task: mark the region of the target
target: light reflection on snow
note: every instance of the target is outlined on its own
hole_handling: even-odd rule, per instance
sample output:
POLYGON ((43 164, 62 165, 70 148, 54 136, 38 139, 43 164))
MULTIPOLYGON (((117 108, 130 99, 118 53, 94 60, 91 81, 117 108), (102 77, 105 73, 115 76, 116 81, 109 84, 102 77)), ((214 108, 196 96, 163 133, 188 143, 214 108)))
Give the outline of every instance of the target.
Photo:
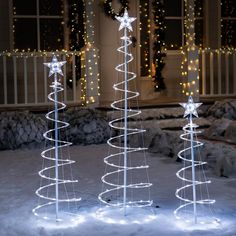
POLYGON ((220 221, 221 220, 215 219, 211 221, 207 221, 210 219, 208 217, 206 220, 202 219, 197 223, 196 224, 193 222, 189 220, 178 220, 176 221, 176 225, 178 228, 190 231, 197 230, 206 230, 221 229, 222 227, 222 225, 220 221))
POLYGON ((63 229, 76 227, 81 224, 85 222, 86 220, 85 216, 79 215, 81 216, 68 217, 62 220, 56 221, 57 220, 53 221, 52 219, 44 221, 38 219, 37 222, 38 226, 53 230, 56 229, 63 229))
POLYGON ((71 229, 72 227, 74 231, 77 227, 83 229, 87 227, 94 227, 90 225, 94 225, 96 229, 96 227, 106 224, 111 226, 112 229, 114 227, 125 226, 124 230, 128 226, 134 229, 139 225, 145 227, 150 227, 150 229, 160 233, 161 236, 166 234, 161 234, 164 232, 169 233, 165 235, 182 235, 185 231, 190 233, 195 231, 205 233, 211 233, 218 236, 222 236, 226 232, 234 232, 234 220, 233 216, 226 215, 221 217, 222 221, 200 222, 200 220, 198 224, 194 224, 190 219, 189 222, 178 220, 171 214, 172 210, 165 210, 159 209, 156 215, 152 210, 148 209, 141 209, 131 208, 127 211, 127 215, 125 217, 123 210, 120 208, 103 207, 101 208, 93 207, 95 208, 88 209, 81 211, 79 216, 70 216, 65 220, 61 222, 58 222, 50 220, 45 221, 37 219, 37 226, 46 230, 56 230, 71 229))
POLYGON ((135 208, 131 208, 129 211, 127 208, 127 213, 124 217, 124 213, 122 208, 117 208, 117 209, 110 207, 103 207, 105 208, 101 208, 94 213, 93 216, 96 219, 105 223, 110 224, 130 225, 131 224, 142 224, 149 223, 157 219, 157 217, 151 210, 135 208))

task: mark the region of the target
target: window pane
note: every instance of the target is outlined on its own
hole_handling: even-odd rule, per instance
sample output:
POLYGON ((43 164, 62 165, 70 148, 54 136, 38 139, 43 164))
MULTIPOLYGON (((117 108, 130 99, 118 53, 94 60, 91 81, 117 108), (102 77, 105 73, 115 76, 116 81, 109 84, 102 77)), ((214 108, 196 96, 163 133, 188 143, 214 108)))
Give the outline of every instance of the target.
POLYGON ((195 44, 199 46, 202 46, 203 44, 203 20, 195 20, 195 44))
POLYGON ((29 49, 33 50, 37 50, 37 34, 36 19, 14 19, 14 48, 17 49, 25 49, 25 50, 29 49))
POLYGON ((235 32, 236 26, 236 20, 223 20, 221 26, 221 45, 227 47, 236 47, 236 36, 235 32))
POLYGON ((181 16, 182 14, 182 0, 164 0, 164 4, 165 14, 167 16, 181 16))
POLYGON ((236 1, 234 0, 221 0, 221 16, 224 17, 236 17, 236 1))
POLYGON ((63 29, 62 20, 58 19, 41 19, 40 22, 40 40, 41 50, 47 50, 49 51, 58 49, 59 50, 63 49, 64 44, 63 33, 63 29))
POLYGON ((195 0, 195 16, 198 17, 203 17, 203 0, 195 0))
POLYGON ((63 14, 63 1, 61 0, 40 0, 39 3, 39 9, 40 15, 58 15, 58 16, 63 14))
POLYGON ((179 49, 182 45, 182 29, 181 20, 166 20, 166 27, 165 42, 168 50, 169 49, 179 49))
POLYGON ((36 15, 36 0, 13 0, 13 14, 16 15, 36 15))

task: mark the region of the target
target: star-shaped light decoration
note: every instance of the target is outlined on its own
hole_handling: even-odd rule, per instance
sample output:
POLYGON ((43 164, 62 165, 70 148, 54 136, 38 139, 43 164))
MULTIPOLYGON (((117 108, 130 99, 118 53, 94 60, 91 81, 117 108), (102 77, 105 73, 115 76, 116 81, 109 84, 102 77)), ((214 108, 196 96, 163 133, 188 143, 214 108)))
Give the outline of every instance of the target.
POLYGON ((195 116, 196 117, 198 117, 197 108, 203 103, 194 103, 192 96, 189 96, 188 101, 187 103, 180 103, 180 104, 185 110, 184 117, 185 117, 191 114, 195 116))
POLYGON ((132 28, 131 23, 137 19, 134 17, 129 17, 127 9, 125 9, 124 15, 121 17, 117 17, 116 15, 116 19, 122 24, 120 24, 119 31, 124 28, 128 28, 131 32, 132 30, 132 28))
POLYGON ((54 55, 52 59, 52 62, 48 63, 42 63, 46 66, 50 68, 49 74, 49 78, 52 75, 57 73, 63 76, 63 73, 61 68, 66 62, 67 61, 62 61, 58 62, 57 57, 54 55))

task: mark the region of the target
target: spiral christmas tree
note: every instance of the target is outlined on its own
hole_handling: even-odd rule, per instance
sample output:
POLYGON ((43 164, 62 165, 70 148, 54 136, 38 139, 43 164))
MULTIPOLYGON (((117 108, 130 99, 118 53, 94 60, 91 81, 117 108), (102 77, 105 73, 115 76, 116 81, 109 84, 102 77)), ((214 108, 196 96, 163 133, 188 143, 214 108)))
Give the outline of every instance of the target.
POLYGON ((146 174, 148 166, 145 159, 142 165, 135 165, 131 163, 131 156, 138 155, 138 152, 143 154, 147 148, 141 147, 131 147, 128 142, 136 135, 142 134, 146 130, 139 128, 134 128, 128 127, 128 119, 138 115, 142 112, 137 109, 131 109, 129 106, 129 101, 139 96, 138 92, 131 91, 129 88, 129 83, 136 78, 136 74, 132 72, 128 71, 128 65, 133 59, 132 54, 128 52, 128 47, 132 43, 128 34, 128 30, 132 31, 131 23, 136 19, 133 17, 129 17, 126 9, 123 16, 124 17, 116 17, 120 24, 119 30, 124 30, 124 34, 121 38, 123 45, 116 50, 123 55, 123 63, 117 66, 116 70, 124 76, 123 80, 113 85, 113 87, 116 92, 121 94, 121 98, 113 102, 110 107, 122 114, 120 117, 116 118, 109 122, 110 127, 116 131, 117 135, 110 138, 107 142, 113 151, 115 152, 104 158, 104 162, 111 171, 107 172, 101 179, 107 189, 101 193, 100 193, 98 197, 100 201, 110 206, 123 208, 125 216, 127 207, 141 207, 150 206, 152 202, 149 195, 147 199, 133 199, 138 196, 136 191, 143 189, 148 194, 150 186, 153 185, 147 181, 142 181, 135 179, 140 175, 139 171, 144 170, 146 174))
POLYGON ((181 219, 187 222, 191 222, 195 224, 199 223, 203 224, 207 223, 211 223, 215 221, 213 212, 211 206, 215 201, 209 197, 208 185, 212 182, 206 178, 205 171, 205 166, 208 162, 202 161, 200 153, 200 147, 204 144, 197 140, 197 134, 202 132, 195 129, 199 126, 193 123, 193 116, 198 117, 196 109, 202 104, 200 103, 194 103, 192 97, 190 96, 187 103, 183 103, 179 104, 185 109, 184 117, 187 117, 189 123, 183 127, 184 133, 179 136, 185 142, 184 149, 179 152, 178 156, 182 161, 184 165, 176 174, 179 179, 182 180, 183 186, 176 190, 176 196, 180 201, 180 205, 174 212, 177 219, 181 219))
POLYGON ((66 106, 63 102, 59 102, 58 100, 59 93, 64 90, 60 81, 58 78, 58 74, 63 75, 61 68, 67 61, 58 62, 56 56, 54 55, 51 63, 44 63, 44 65, 50 68, 49 77, 54 74, 54 80, 50 86, 52 92, 48 94, 48 99, 54 103, 54 109, 46 114, 47 120, 52 123, 53 127, 44 133, 44 138, 51 143, 51 146, 49 147, 41 153, 43 160, 43 169, 39 171, 39 175, 41 178, 41 186, 36 190, 36 194, 39 198, 39 204, 33 209, 33 213, 37 216, 39 216, 45 219, 52 219, 58 221, 64 220, 66 214, 73 215, 77 206, 77 202, 82 199, 76 197, 73 185, 79 181, 73 179, 71 165, 75 162, 70 159, 68 148, 71 144, 71 142, 60 140, 60 131, 70 125, 67 122, 60 120, 58 116, 59 112, 64 110, 66 106), (73 201, 74 206, 70 206, 73 201), (44 201, 42 204, 40 200, 44 201))

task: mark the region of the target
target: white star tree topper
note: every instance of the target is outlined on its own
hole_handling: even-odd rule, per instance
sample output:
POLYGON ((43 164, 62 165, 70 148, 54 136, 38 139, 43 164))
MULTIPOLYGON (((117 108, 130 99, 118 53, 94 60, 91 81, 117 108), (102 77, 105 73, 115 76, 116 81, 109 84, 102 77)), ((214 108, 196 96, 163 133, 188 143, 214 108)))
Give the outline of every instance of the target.
POLYGON ((52 59, 52 62, 48 63, 42 63, 46 66, 50 68, 49 74, 49 78, 52 75, 57 73, 63 76, 63 73, 61 67, 67 62, 65 61, 59 61, 58 63, 57 57, 54 55, 52 59))
POLYGON ((194 103, 192 96, 189 96, 188 101, 187 103, 180 103, 180 104, 185 110, 184 117, 185 117, 192 114, 193 115, 196 117, 198 117, 197 108, 203 103, 194 103))
POLYGON ((124 15, 121 17, 116 17, 117 20, 121 23, 119 29, 119 31, 124 28, 128 28, 131 31, 133 31, 131 24, 132 22, 136 20, 136 18, 134 17, 129 17, 127 9, 125 9, 124 15))

